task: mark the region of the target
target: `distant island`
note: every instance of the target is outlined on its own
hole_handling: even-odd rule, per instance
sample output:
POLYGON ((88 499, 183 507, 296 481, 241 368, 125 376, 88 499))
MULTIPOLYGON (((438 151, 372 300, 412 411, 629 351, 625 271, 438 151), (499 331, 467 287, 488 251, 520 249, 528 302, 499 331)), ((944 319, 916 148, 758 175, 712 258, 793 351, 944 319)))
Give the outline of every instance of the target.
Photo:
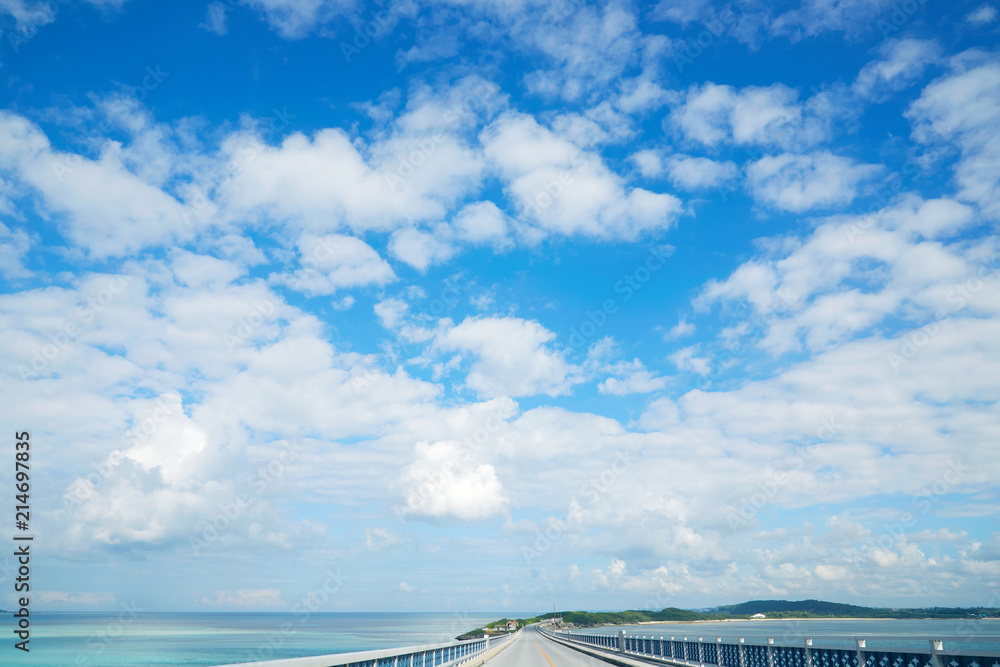
POLYGON ((757 600, 694 611, 670 607, 659 611, 647 610, 631 610, 616 612, 567 611, 554 614, 549 613, 526 619, 501 619, 461 635, 457 639, 463 640, 514 631, 532 623, 558 618, 563 626, 573 628, 609 625, 632 625, 640 623, 770 619, 833 618, 932 619, 1000 618, 1000 609, 979 607, 961 608, 939 607, 917 608, 877 608, 809 599, 800 601, 774 600, 757 600))

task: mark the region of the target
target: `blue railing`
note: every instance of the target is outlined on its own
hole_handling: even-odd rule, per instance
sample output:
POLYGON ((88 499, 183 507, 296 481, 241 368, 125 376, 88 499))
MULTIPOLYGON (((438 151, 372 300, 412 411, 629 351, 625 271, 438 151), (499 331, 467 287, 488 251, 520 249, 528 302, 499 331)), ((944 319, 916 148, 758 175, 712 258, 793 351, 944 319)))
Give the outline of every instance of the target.
POLYGON ((723 667, 1000 667, 1000 652, 993 654, 977 651, 945 650, 941 640, 929 640, 930 650, 874 650, 867 648, 865 639, 854 639, 855 649, 814 647, 812 639, 806 637, 799 646, 776 645, 771 637, 766 644, 747 644, 742 637, 736 643, 725 643, 720 636, 713 641, 696 640, 630 635, 621 630, 617 635, 574 632, 554 632, 542 629, 543 633, 551 637, 592 646, 603 650, 632 655, 683 667, 700 667, 708 665, 723 667))
POLYGON ((513 633, 473 640, 378 650, 242 663, 220 666, 221 667, 449 667, 457 665, 502 645, 518 633, 513 633))

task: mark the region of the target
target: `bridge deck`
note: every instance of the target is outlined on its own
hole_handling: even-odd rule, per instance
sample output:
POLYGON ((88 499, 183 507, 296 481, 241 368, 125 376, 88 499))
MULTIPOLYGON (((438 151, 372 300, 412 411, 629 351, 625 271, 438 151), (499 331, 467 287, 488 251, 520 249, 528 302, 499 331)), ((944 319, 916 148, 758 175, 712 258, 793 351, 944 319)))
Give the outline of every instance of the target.
POLYGON ((533 626, 526 626, 518 638, 514 639, 512 644, 484 664, 488 667, 607 667, 609 663, 567 647, 544 636, 533 626))

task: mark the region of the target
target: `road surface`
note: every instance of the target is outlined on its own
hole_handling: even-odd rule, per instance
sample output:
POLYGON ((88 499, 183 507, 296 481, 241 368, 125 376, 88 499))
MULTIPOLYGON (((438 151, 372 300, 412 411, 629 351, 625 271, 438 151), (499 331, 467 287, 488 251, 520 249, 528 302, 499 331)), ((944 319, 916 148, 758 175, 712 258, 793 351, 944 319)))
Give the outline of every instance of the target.
POLYGON ((519 637, 513 640, 512 644, 485 663, 485 667, 607 667, 609 664, 559 644, 545 637, 533 626, 526 626, 519 637))

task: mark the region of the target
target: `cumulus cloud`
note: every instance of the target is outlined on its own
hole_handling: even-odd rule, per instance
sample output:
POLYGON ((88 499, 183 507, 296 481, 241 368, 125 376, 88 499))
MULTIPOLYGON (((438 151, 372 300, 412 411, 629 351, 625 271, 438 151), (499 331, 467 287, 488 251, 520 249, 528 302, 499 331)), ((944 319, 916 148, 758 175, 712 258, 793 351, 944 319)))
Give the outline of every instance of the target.
POLYGON ((993 5, 985 4, 966 15, 965 20, 975 25, 987 25, 995 21, 998 15, 997 10, 993 5))
POLYGON ((669 228, 680 213, 681 202, 672 195, 655 193, 639 188, 627 188, 620 177, 610 170, 596 154, 583 151, 571 142, 538 123, 532 116, 508 112, 484 130, 481 138, 487 158, 497 167, 508 191, 526 219, 548 234, 573 235, 602 239, 633 239, 644 232, 669 228))
POLYGON ((203 597, 201 603, 208 606, 239 609, 244 608, 251 608, 270 609, 288 606, 281 598, 281 592, 276 589, 239 589, 234 591, 214 591, 214 597, 203 597))
POLYGON ((227 16, 226 6, 219 2, 213 2, 208 5, 206 17, 203 23, 199 24, 199 27, 220 36, 224 36, 228 33, 227 16))
POLYGON ((927 67, 939 61, 941 57, 941 48, 934 40, 903 39, 901 40, 888 40, 879 47, 879 58, 865 65, 853 85, 853 90, 860 96, 881 101, 887 99, 890 95, 911 85, 921 77, 927 67))
POLYGON ((910 105, 906 113, 913 125, 913 136, 917 141, 929 144, 957 145, 961 152, 961 158, 955 167, 955 178, 961 198, 977 204, 985 214, 995 219, 1000 216, 1000 135, 997 131, 1000 123, 1000 64, 994 59, 984 59, 973 53, 966 58, 956 57, 952 63, 952 72, 935 80, 922 91, 920 98, 910 105))
POLYGON ((769 26, 771 34, 788 36, 795 41, 827 32, 842 32, 851 37, 856 36, 866 31, 874 29, 877 20, 885 9, 893 4, 886 0, 841 0, 837 2, 829 2, 825 0, 802 0, 800 5, 777 16, 769 26))
POLYGON ((389 246, 390 251, 396 257, 419 271, 423 272, 432 264, 444 262, 457 251, 453 246, 439 239, 438 235, 417 229, 411 229, 398 230, 392 236, 389 246))
POLYGON ((383 285, 395 280, 396 276, 387 262, 370 246, 359 238, 346 235, 333 234, 321 236, 304 235, 298 242, 300 268, 293 273, 276 275, 273 279, 296 290, 310 295, 331 294, 339 289, 372 285, 383 285))
POLYGON ((403 470, 400 481, 403 494, 406 500, 401 512, 402 516, 412 515, 439 519, 451 518, 466 521, 482 520, 503 513, 510 501, 503 493, 503 487, 492 464, 475 462, 469 448, 458 441, 441 441, 436 443, 420 442, 414 446, 414 461, 403 470))
POLYGON ((341 15, 351 12, 356 6, 352 0, 251 0, 245 4, 257 9, 263 13, 270 26, 282 36, 288 39, 297 39, 305 36, 319 25, 341 15))
POLYGON ((30 247, 30 240, 28 234, 23 229, 11 229, 0 222, 0 272, 5 278, 10 279, 24 278, 30 276, 31 272, 24 266, 24 259, 30 247))
POLYGON ((190 237, 192 230, 184 225, 181 205, 177 200, 129 170, 115 150, 104 151, 97 160, 54 149, 45 135, 35 124, 14 113, 4 111, 0 116, 0 147, 4 156, 0 161, 0 168, 39 196, 38 205, 43 211, 56 217, 70 240, 99 257, 133 253, 146 246, 163 244, 175 239, 190 237))
POLYGON ((689 322, 683 317, 681 317, 676 325, 667 332, 664 337, 665 340, 670 340, 682 338, 690 335, 694 333, 696 329, 695 325, 689 322))
POLYGON ((510 237, 511 221, 493 202, 485 201, 466 205, 452 218, 452 224, 457 238, 472 244, 488 244, 499 250, 503 250, 511 247, 512 241, 510 237))
POLYGON ((550 347, 556 335, 536 322, 512 317, 468 318, 438 334, 434 344, 441 349, 461 351, 470 354, 474 359, 465 380, 467 386, 482 396, 528 396, 542 394, 553 396, 567 393, 572 386, 582 381, 579 369, 565 360, 561 354, 550 347))
POLYGON ((112 592, 80 592, 46 591, 34 592, 35 599, 41 603, 58 607, 76 607, 85 609, 107 604, 115 601, 117 596, 112 592))
POLYGON ((693 190, 711 188, 721 185, 733 180, 739 171, 735 163, 729 161, 721 162, 702 157, 695 157, 684 155, 674 155, 669 159, 667 168, 669 176, 674 185, 682 189, 693 190))
POLYGON ((727 144, 793 147, 804 147, 816 144, 826 138, 828 131, 824 121, 813 113, 798 100, 798 93, 785 85, 777 84, 765 87, 748 87, 741 89, 709 82, 690 87, 683 98, 671 111, 669 121, 687 140, 708 146, 717 146, 727 144))
POLYGON ((834 219, 819 226, 811 237, 779 260, 745 262, 726 281, 709 281, 695 303, 704 308, 717 301, 745 301, 759 314, 768 314, 760 344, 776 353, 798 348, 800 333, 808 347, 819 350, 871 327, 906 304, 933 314, 955 312, 955 303, 948 304, 949 289, 980 271, 974 256, 957 244, 943 246, 939 243, 970 224, 973 219, 970 208, 952 200, 922 201, 913 197, 900 204, 880 211, 867 218, 854 217, 834 219), (860 290, 846 283, 864 278, 880 288, 860 290))
POLYGON ((648 178, 659 176, 664 170, 664 161, 659 151, 651 149, 647 149, 636 152, 629 158, 635 165, 641 175, 648 178))
POLYGON ((598 385, 600 393, 620 396, 637 393, 648 393, 661 390, 665 388, 667 381, 666 377, 659 376, 649 371, 639 359, 635 359, 631 362, 621 362, 611 366, 606 370, 615 373, 616 377, 609 377, 598 385))
POLYGON ((787 211, 798 212, 847 204, 854 200, 860 187, 873 178, 881 169, 880 165, 859 164, 849 158, 835 155, 826 150, 808 154, 784 154, 761 158, 747 167, 747 177, 748 185, 756 200, 764 204, 787 211))

